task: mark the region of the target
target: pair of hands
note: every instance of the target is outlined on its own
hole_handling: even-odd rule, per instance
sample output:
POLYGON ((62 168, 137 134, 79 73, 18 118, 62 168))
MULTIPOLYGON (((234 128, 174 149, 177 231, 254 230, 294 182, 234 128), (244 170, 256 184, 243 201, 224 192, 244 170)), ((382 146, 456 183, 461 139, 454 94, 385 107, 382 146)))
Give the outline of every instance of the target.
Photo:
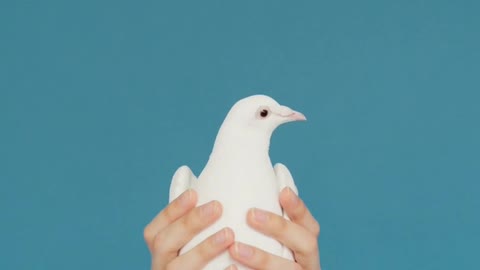
MULTIPOLYGON (((221 204, 217 201, 212 201, 203 205, 196 207, 197 197, 195 191, 191 190, 186 191, 160 212, 144 229, 144 237, 150 251, 152 259, 152 270, 201 269, 210 261, 218 255, 227 250, 234 259, 244 265, 257 270, 277 269, 320 270, 319 251, 317 241, 320 230, 319 225, 300 198, 290 188, 285 188, 280 194, 280 204, 291 220, 291 222, 278 215, 258 209, 250 209, 247 215, 247 223, 256 230, 277 240, 292 250, 294 254, 295 262, 268 253, 255 247, 234 241, 234 232, 229 228, 224 228, 206 239, 195 247, 179 257, 179 250, 190 241, 193 237, 213 223, 221 216, 222 210, 221 204)), ((224 270, 236 270, 237 266, 231 265, 224 270)))

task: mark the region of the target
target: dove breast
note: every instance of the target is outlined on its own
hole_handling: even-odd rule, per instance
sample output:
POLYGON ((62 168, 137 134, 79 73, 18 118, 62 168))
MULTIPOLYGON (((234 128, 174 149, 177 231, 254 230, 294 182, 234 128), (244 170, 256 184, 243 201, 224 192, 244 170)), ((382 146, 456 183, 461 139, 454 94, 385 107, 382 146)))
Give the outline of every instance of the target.
MULTIPOLYGON (((225 227, 229 227, 235 232, 235 240, 241 242, 254 246, 276 255, 280 255, 282 250, 282 246, 279 242, 256 231, 249 227, 246 222, 247 212, 250 208, 256 207, 265 210, 281 215, 282 211, 278 201, 279 190, 274 171, 269 161, 252 158, 247 160, 243 159, 242 162, 230 158, 226 160, 210 160, 193 186, 198 195, 198 206, 213 200, 218 200, 222 205, 223 211, 220 219, 195 237, 182 249, 181 254, 189 250, 211 235, 225 227)), ((227 251, 215 259, 206 269, 223 269, 235 262, 230 257, 227 251), (217 265, 224 268, 215 268, 217 265)))

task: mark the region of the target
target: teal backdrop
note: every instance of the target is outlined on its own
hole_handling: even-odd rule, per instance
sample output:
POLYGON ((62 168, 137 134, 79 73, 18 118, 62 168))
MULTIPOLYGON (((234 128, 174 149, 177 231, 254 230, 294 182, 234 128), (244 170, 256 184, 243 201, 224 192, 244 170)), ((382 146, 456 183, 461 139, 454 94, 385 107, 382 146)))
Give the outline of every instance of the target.
POLYGON ((0 2, 0 269, 149 269, 150 257, 143 241, 143 229, 153 216, 166 205, 171 176, 180 165, 188 164, 197 175, 207 160, 218 128, 231 105, 237 100, 252 94, 263 93, 306 114, 308 122, 284 125, 275 132, 271 147, 272 161, 285 163, 293 173, 302 197, 321 224, 320 246, 323 270, 378 269, 479 269, 480 187, 480 108, 480 5, 478 1, 346 1, 5 1, 0 2))

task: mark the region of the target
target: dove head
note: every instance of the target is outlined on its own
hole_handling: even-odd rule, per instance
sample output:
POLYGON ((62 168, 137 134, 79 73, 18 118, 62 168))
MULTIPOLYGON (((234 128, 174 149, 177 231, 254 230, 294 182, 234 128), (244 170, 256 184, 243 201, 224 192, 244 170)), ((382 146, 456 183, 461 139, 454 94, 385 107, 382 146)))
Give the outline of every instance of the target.
POLYGON ((305 116, 301 113, 293 110, 286 106, 281 105, 270 97, 263 95, 255 95, 240 100, 232 107, 224 121, 217 136, 215 145, 218 146, 218 144, 225 145, 230 149, 235 145, 247 151, 252 148, 259 149, 265 148, 268 151, 271 135, 277 127, 285 123, 295 121, 302 121, 306 120, 305 116))
POLYGON ((237 102, 231 109, 227 116, 225 123, 229 124, 229 123, 243 130, 249 130, 263 133, 270 134, 280 125, 289 122, 306 120, 305 116, 301 113, 295 111, 286 106, 281 105, 270 97, 263 95, 255 95, 243 99, 237 102))

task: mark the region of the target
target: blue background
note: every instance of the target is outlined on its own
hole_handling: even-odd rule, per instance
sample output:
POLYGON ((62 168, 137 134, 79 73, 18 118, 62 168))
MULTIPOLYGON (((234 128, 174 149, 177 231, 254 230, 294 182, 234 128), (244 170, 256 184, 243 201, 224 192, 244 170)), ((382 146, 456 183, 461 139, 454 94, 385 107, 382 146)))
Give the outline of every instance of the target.
POLYGON ((302 196, 322 226, 320 241, 323 270, 373 269, 478 269, 480 161, 479 93, 480 87, 480 6, 478 1, 350 1, 175 1, 2 1, 0 5, 0 198, 1 211, 0 269, 149 269, 150 257, 143 241, 143 228, 166 203, 170 179, 177 167, 186 163, 198 174, 205 164, 218 128, 230 106, 237 100, 252 94, 263 93, 307 114, 308 122, 283 125, 273 136, 271 150, 272 161, 285 163, 293 173, 302 196))

